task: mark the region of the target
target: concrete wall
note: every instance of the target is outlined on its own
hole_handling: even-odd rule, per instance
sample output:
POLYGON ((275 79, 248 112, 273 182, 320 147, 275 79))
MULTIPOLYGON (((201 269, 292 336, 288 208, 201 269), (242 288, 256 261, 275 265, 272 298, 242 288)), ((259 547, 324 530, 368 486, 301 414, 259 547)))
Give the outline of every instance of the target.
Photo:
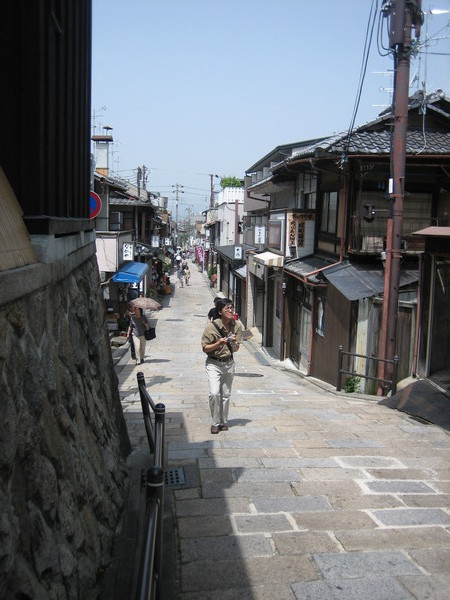
POLYGON ((113 537, 120 517, 126 480, 125 459, 129 446, 104 319, 94 241, 74 235, 76 249, 61 257, 53 255, 52 260, 0 273, 0 420, 2 424, 0 436, 0 597, 40 600, 89 599, 98 597, 101 586, 101 575, 110 561, 113 537))

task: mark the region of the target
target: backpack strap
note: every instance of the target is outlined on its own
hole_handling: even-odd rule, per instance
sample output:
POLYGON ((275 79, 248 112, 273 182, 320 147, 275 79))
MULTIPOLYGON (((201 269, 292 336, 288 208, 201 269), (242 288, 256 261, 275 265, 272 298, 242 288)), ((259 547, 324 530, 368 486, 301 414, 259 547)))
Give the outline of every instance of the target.
MULTIPOLYGON (((220 329, 213 319, 212 323, 215 327, 219 333, 222 338, 223 336, 223 335, 220 329)), ((231 353, 231 357, 233 357, 233 351, 230 342, 227 341, 226 344, 231 353)))

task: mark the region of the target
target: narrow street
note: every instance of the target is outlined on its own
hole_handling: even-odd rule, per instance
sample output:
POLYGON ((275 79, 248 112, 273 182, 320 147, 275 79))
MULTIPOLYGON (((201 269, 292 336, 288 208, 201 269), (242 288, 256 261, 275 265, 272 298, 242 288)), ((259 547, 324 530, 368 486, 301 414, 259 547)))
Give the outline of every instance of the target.
POLYGON ((162 310, 152 315, 156 324, 157 339, 147 343, 146 364, 134 366, 128 351, 117 365, 123 407, 133 448, 148 450, 135 374, 142 370, 153 401, 165 403, 168 482, 165 497, 172 510, 164 526, 175 525, 168 539, 177 557, 177 569, 168 559, 167 586, 164 600, 359 600, 365 596, 373 600, 449 599, 450 582, 450 438, 447 432, 433 425, 422 424, 397 411, 378 405, 376 398, 350 396, 300 377, 263 352, 256 336, 243 344, 236 356, 236 372, 230 409, 229 431, 211 436, 206 375, 200 340, 214 294, 196 264, 191 264, 191 286, 175 289, 173 295, 164 297, 162 310))

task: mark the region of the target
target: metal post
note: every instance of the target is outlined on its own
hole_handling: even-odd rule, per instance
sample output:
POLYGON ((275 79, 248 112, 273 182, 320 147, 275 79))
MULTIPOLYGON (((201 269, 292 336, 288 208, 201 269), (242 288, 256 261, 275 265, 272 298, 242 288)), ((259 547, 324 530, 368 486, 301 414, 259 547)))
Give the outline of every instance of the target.
POLYGON ((341 374, 343 359, 343 347, 341 344, 339 347, 338 364, 337 383, 336 390, 339 391, 341 390, 341 374))
POLYGON ((157 526, 154 569, 156 584, 156 589, 155 600, 159 600, 161 597, 161 587, 163 563, 163 533, 164 511, 164 469, 154 467, 148 471, 151 472, 151 482, 154 487, 159 506, 157 521, 157 526))
POLYGON ((163 542, 164 483, 164 469, 156 467, 150 467, 147 472, 147 509, 149 513, 148 527, 142 572, 142 582, 140 596, 140 600, 161 599, 161 593, 163 542), (156 515, 156 524, 152 517, 156 515))
POLYGON ((164 459, 163 455, 164 449, 164 440, 165 418, 165 404, 159 403, 154 407, 155 421, 155 428, 156 432, 155 437, 158 443, 156 444, 154 461, 156 467, 162 467, 164 463, 164 459))
POLYGON ((398 377, 399 357, 395 356, 393 360, 393 364, 392 383, 392 395, 396 395, 398 377))

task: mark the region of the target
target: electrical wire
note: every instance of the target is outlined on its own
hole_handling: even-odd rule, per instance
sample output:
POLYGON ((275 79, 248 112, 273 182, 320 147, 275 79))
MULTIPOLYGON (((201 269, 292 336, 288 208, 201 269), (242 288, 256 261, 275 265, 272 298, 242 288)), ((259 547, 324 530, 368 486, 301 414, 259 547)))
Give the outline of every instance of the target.
POLYGON ((440 39, 446 39, 446 37, 442 38, 438 38, 437 36, 443 31, 449 28, 450 28, 450 21, 434 33, 429 35, 426 39, 419 43, 418 47, 419 51, 424 45, 426 49, 428 45, 430 41, 434 41, 436 42, 435 46, 439 43, 440 39))
POLYGON ((372 3, 367 24, 362 61, 359 78, 358 88, 356 96, 352 115, 346 139, 344 142, 344 148, 340 164, 341 168, 347 161, 348 150, 360 102, 365 78, 366 74, 372 39, 375 26, 375 20, 378 10, 378 0, 372 0, 372 3))

